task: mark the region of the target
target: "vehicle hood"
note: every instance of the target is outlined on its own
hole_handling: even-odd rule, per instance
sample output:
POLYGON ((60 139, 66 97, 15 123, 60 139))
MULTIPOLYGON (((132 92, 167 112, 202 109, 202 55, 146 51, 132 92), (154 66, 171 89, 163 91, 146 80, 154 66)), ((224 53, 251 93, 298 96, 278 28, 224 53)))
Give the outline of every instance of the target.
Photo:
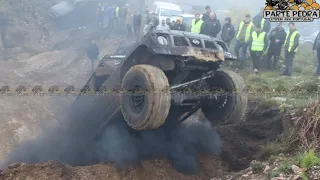
POLYGON ((51 7, 51 10, 55 12, 57 15, 61 16, 66 14, 72 11, 73 11, 74 7, 73 9, 72 3, 71 5, 70 3, 66 1, 63 1, 51 7))

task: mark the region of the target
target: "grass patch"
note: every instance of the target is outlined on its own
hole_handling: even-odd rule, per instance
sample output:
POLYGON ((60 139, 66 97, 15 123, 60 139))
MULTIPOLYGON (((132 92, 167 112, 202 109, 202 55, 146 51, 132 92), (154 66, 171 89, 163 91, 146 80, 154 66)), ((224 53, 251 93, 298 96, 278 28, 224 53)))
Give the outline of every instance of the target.
POLYGON ((298 157, 300 167, 308 169, 312 168, 311 167, 320 165, 320 159, 315 152, 315 150, 311 149, 313 150, 310 150, 304 153, 303 155, 299 156, 298 157))
POLYGON ((272 158, 270 157, 275 157, 280 153, 284 151, 284 149, 280 144, 276 143, 267 143, 269 144, 262 145, 260 148, 260 150, 258 154, 257 153, 257 158, 260 159, 266 160, 272 158))

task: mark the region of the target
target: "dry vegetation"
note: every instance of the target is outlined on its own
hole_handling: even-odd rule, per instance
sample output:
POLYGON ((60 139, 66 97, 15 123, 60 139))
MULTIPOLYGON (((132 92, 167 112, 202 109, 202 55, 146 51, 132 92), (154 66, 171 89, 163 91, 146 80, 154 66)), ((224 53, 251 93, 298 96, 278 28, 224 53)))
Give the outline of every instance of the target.
MULTIPOLYGON (((262 146, 260 151, 256 156, 258 160, 262 160, 264 163, 257 161, 253 161, 250 168, 245 172, 240 174, 238 178, 245 179, 271 179, 275 180, 294 179, 304 179, 302 180, 320 179, 320 160, 319 156, 320 140, 320 113, 319 90, 319 79, 313 75, 315 68, 315 58, 312 54, 310 46, 301 46, 300 51, 297 55, 295 60, 294 73, 292 77, 281 77, 278 72, 266 72, 256 75, 246 71, 240 72, 245 78, 251 98, 256 107, 249 110, 248 115, 255 116, 261 114, 267 114, 271 112, 276 112, 283 116, 282 121, 284 130, 277 140, 262 146)), ((251 65, 251 61, 247 61, 247 65, 251 65)), ((280 57, 281 61, 283 61, 283 57, 280 57)), ((279 70, 281 69, 281 65, 279 65, 279 70)))

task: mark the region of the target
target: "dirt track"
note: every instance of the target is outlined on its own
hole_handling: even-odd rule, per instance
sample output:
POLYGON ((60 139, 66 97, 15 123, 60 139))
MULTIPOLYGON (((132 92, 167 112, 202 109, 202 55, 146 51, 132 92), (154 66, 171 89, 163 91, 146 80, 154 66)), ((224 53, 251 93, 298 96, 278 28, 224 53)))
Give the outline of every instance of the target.
MULTIPOLYGON (((25 86, 30 90, 35 86, 41 86, 47 89, 51 86, 57 85, 64 89, 69 85, 78 88, 82 87, 90 76, 89 69, 90 65, 85 56, 84 52, 74 48, 69 48, 62 51, 52 51, 39 54, 26 59, 11 60, 3 61, 0 69, 1 73, 0 80, 0 86, 9 86, 14 89, 20 86, 25 86)), ((56 123, 65 108, 72 103, 75 97, 71 96, 37 96, 33 95, 27 96, 15 96, 0 95, 0 106, 2 107, 0 111, 1 116, 0 123, 0 145, 0 159, 3 159, 8 152, 18 143, 24 140, 34 137, 41 132, 40 126, 50 126, 56 123)), ((110 53, 114 51, 117 46, 117 42, 112 42, 116 45, 112 47, 104 46, 107 41, 100 45, 102 53, 110 53)))
POLYGON ((223 152, 221 156, 201 156, 197 164, 198 168, 198 173, 194 175, 184 175, 173 169, 168 160, 161 159, 155 160, 147 160, 138 165, 133 166, 127 170, 118 170, 113 166, 109 164, 99 164, 91 166, 73 167, 54 161, 35 165, 15 164, 4 171, 0 179, 42 179, 46 178, 51 179, 119 179, 153 179, 157 180, 164 179, 184 179, 188 180, 195 179, 226 179, 230 171, 238 171, 247 168, 253 157, 258 150, 260 145, 265 144, 267 141, 274 140, 278 134, 282 131, 282 126, 281 117, 272 117, 264 119, 257 117, 257 119, 238 125, 234 125, 221 127, 217 127, 217 130, 223 141, 223 152))

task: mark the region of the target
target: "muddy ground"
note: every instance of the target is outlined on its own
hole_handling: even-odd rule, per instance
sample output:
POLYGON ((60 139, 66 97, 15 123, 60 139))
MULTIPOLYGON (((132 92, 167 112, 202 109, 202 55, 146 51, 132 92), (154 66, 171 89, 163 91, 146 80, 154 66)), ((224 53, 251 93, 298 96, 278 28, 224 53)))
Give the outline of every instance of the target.
POLYGON ((139 164, 134 165, 125 170, 121 170, 110 164, 101 163, 95 165, 74 167, 54 161, 32 165, 24 164, 14 164, 3 171, 0 179, 46 179, 122 179, 181 179, 227 179, 232 174, 248 167, 250 162, 257 157, 254 157, 258 151, 260 146, 275 139, 282 130, 282 122, 280 116, 262 117, 258 115, 254 119, 250 119, 246 122, 238 125, 221 126, 215 128, 219 134, 223 143, 221 156, 212 156, 200 155, 197 164, 198 172, 193 175, 185 175, 178 172, 174 169, 169 161, 165 159, 153 159, 144 161, 139 164))

